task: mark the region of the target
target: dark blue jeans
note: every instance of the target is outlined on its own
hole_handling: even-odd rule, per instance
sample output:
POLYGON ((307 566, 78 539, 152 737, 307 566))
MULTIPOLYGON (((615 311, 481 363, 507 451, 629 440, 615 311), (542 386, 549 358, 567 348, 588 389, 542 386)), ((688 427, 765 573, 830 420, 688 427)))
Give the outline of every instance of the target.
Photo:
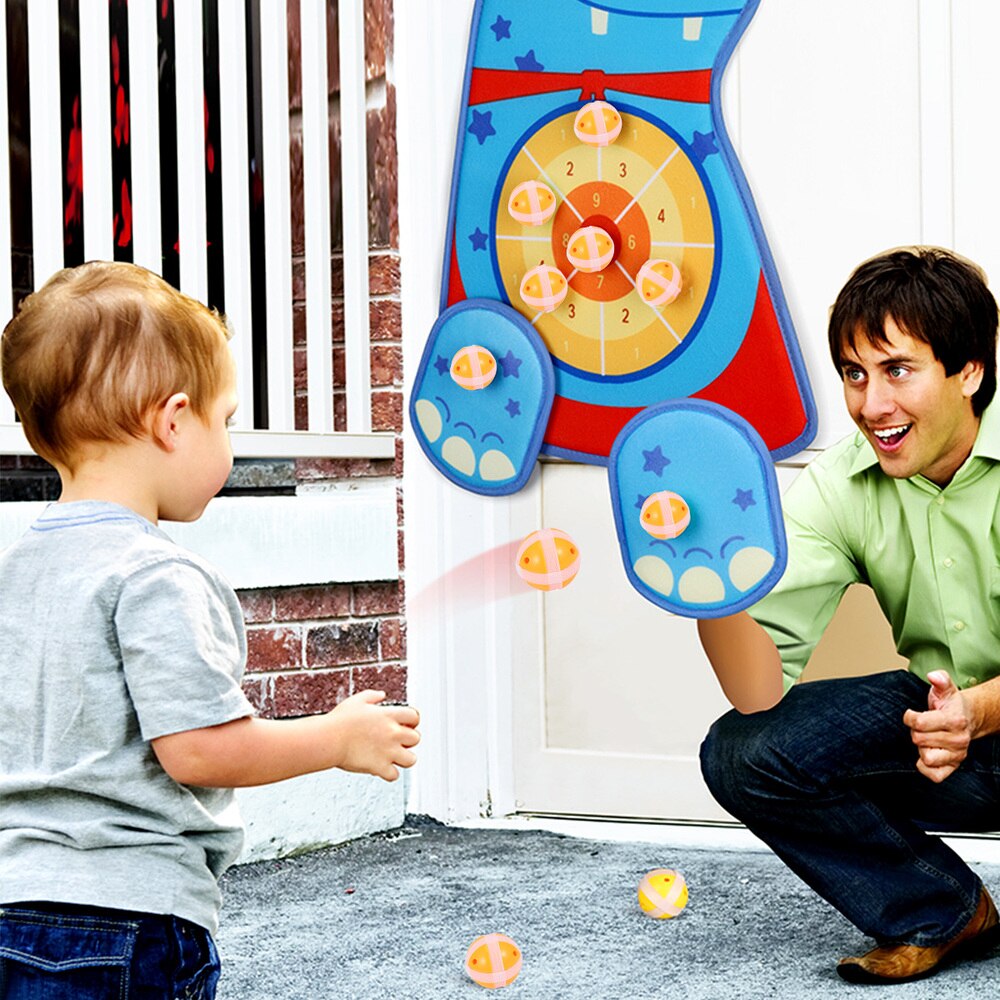
POLYGON ((907 708, 926 711, 928 685, 905 670, 863 677, 812 682, 795 686, 774 709, 744 716, 732 710, 713 725, 701 749, 703 775, 716 800, 766 843, 792 870, 864 932, 882 943, 894 942, 928 946, 946 943, 972 918, 982 883, 967 864, 929 829, 945 832, 1000 831, 1000 738, 991 735, 974 740, 967 758, 948 779, 936 785, 916 770, 917 751, 901 718, 907 708))
POLYGON ((0 906, 0 1000, 205 1000, 214 999, 221 965, 209 931, 176 917, 90 907, 30 902, 0 906))

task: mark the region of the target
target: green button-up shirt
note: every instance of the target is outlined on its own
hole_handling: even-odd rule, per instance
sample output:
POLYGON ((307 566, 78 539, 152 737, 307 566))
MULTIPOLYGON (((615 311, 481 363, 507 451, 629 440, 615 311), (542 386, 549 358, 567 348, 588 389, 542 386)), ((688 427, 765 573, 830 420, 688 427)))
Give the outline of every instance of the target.
POLYGON ((972 453, 943 490, 922 476, 896 480, 882 473, 873 449, 860 432, 832 446, 803 471, 782 498, 789 549, 787 569, 776 587, 749 611, 774 639, 782 658, 785 692, 797 681, 850 583, 870 584, 892 628, 897 650, 910 661, 910 670, 926 679, 928 671, 946 669, 960 689, 1000 675, 1000 400, 985 410, 972 453))

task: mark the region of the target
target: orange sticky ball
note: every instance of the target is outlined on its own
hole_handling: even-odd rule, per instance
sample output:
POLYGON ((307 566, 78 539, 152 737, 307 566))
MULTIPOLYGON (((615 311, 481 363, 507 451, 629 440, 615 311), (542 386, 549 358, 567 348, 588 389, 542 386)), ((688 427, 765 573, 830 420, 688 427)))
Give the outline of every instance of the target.
POLYGON ((669 304, 678 298, 682 289, 682 279, 679 267, 671 261, 663 259, 652 259, 645 262, 640 268, 636 277, 636 287, 644 302, 653 307, 657 307, 669 304))
POLYGON ((572 266, 583 273, 595 273, 601 271, 611 263, 614 256, 614 243, 610 235, 600 226, 585 226, 575 231, 570 237, 567 246, 567 258, 572 266))
POLYGON ((546 312, 551 312, 563 302, 568 292, 568 285, 565 277, 559 269, 551 265, 541 264, 531 269, 525 274, 519 289, 522 300, 530 307, 546 312))
POLYGON ((543 183, 530 179, 518 185, 512 191, 508 201, 508 212, 514 220, 526 225, 540 225, 547 221, 556 211, 556 197, 552 190, 543 183))
POLYGON ((669 919, 679 915, 688 902, 688 890, 684 877, 680 872, 669 869, 655 869, 644 876, 638 888, 638 901, 643 912, 656 919, 669 919))
POLYGON ((669 539, 677 537, 689 526, 691 518, 690 508, 685 500, 677 494, 669 491, 659 491, 647 497, 642 506, 640 514, 640 522, 644 530, 657 539, 669 539))
POLYGON ((569 585, 578 573, 580 560, 580 553, 575 543, 569 535, 558 529, 543 529, 530 533, 523 541, 516 555, 516 569, 519 576, 528 584, 538 590, 549 591, 561 589, 569 585))
POLYGON ((609 145, 617 139, 622 129, 622 118, 618 111, 609 103, 604 101, 594 101, 583 106, 578 112, 574 121, 574 133, 579 140, 588 145, 601 147, 609 145))
POLYGON ((465 957, 465 969, 474 982, 488 989, 502 988, 513 982, 521 971, 522 963, 521 951, 512 939, 502 934, 493 933, 477 937, 470 945, 465 957))
POLYGON ((497 372, 497 364, 495 358, 487 349, 477 345, 470 345, 460 349, 454 356, 451 362, 451 376, 458 385, 468 390, 475 390, 485 388, 494 380, 497 372))

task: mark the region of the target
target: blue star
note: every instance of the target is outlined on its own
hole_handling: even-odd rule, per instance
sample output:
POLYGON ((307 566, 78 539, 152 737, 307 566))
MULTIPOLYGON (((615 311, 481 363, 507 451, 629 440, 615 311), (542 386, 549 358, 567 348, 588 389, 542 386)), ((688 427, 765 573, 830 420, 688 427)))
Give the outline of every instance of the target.
POLYGON ((498 360, 505 377, 511 377, 519 378, 519 368, 523 360, 514 356, 512 351, 508 350, 507 354, 498 360))
POLYGON ((477 225, 475 232, 468 237, 472 244, 473 251, 484 250, 487 248, 488 234, 481 231, 477 225))
POLYGON ((643 471, 653 471, 658 477, 662 477, 663 470, 671 461, 662 454, 661 446, 657 445, 653 450, 649 451, 643 450, 643 454, 645 461, 643 471))
POLYGON ((496 22, 489 28, 494 32, 497 42, 505 38, 509 39, 511 37, 510 32, 511 20, 505 20, 498 14, 496 22))
POLYGON ((692 145, 692 152, 699 162, 703 162, 710 155, 718 153, 718 149, 715 143, 715 132, 710 132, 705 135, 695 130, 692 145))
POLYGON ((534 49, 530 49, 524 56, 515 56, 515 62, 519 70, 529 72, 540 72, 544 71, 544 66, 539 62, 535 56, 534 49))
POLYGON ((521 414, 520 403, 514 399, 510 399, 504 409, 510 414, 512 418, 521 414))
POLYGON ((442 356, 438 356, 437 360, 434 362, 434 366, 441 375, 445 374, 449 370, 450 366, 448 359, 442 356))
POLYGON ((640 494, 637 498, 635 505, 634 504, 635 508, 641 510, 643 507, 647 498, 640 494))
POLYGON ((483 113, 473 109, 472 114, 474 119, 467 130, 476 136, 481 146, 489 136, 496 134, 496 130, 492 125, 492 111, 483 113))
POLYGON ((756 505, 752 490, 743 490, 738 488, 735 496, 732 502, 740 507, 742 511, 746 511, 748 507, 756 505))

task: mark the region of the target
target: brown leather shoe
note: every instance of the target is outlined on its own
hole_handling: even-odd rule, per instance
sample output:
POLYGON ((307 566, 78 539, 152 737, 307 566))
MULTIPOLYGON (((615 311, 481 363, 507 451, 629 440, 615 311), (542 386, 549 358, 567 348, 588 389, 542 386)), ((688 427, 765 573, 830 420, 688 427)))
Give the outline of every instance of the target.
POLYGON ((983 887, 975 914, 963 929, 947 943, 939 946, 924 947, 902 944, 881 946, 860 957, 852 957, 841 959, 836 969, 842 978, 852 983, 881 984, 903 983, 933 975, 945 963, 983 953, 1000 941, 1000 919, 996 908, 988 892, 983 887))

